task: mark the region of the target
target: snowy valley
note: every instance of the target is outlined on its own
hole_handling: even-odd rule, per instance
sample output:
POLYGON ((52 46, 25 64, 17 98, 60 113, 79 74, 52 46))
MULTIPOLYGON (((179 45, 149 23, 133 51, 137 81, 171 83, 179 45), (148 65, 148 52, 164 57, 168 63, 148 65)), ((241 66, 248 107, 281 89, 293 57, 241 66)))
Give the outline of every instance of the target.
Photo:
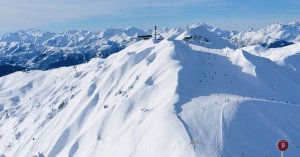
MULTIPOLYGON (((224 157, 247 156, 251 157, 280 156, 275 143, 282 138, 289 140, 289 149, 284 155, 289 156, 297 156, 300 152, 300 73, 296 70, 300 70, 300 48, 299 37, 300 27, 288 33, 282 33, 276 37, 294 44, 272 48, 264 47, 264 43, 274 42, 259 37, 253 38, 245 32, 236 33, 201 24, 194 24, 188 30, 178 29, 160 29, 161 40, 152 39, 128 42, 134 36, 152 33, 135 29, 126 35, 121 35, 117 30, 95 34, 86 32, 75 40, 72 46, 72 41, 61 45, 56 41, 66 42, 53 34, 44 34, 39 38, 25 38, 47 45, 41 49, 54 49, 59 51, 72 48, 70 52, 75 53, 91 42, 94 47, 90 47, 93 55, 99 56, 110 42, 118 43, 116 52, 108 48, 110 54, 105 57, 90 57, 89 62, 70 67, 48 68, 49 62, 38 62, 41 64, 32 64, 37 52, 31 50, 30 44, 26 49, 30 51, 28 60, 18 60, 19 64, 35 68, 44 65, 48 67, 37 70, 19 71, 0 78, 0 156, 7 157, 74 157, 202 157, 224 157), (52 36, 50 41, 43 36, 52 36)), ((21 44, 11 40, 7 46, 8 38, 0 50, 2 58, 15 55, 2 55, 12 48, 11 44, 21 44)))

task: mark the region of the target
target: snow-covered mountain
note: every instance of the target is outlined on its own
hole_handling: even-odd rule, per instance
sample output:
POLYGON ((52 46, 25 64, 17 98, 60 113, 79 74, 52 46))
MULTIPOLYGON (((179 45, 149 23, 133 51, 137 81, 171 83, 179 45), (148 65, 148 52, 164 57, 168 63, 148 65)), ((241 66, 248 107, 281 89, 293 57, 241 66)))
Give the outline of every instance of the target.
POLYGON ((264 47, 269 47, 271 44, 271 47, 278 47, 282 46, 289 45, 296 42, 300 42, 300 22, 298 21, 293 21, 295 22, 274 24, 261 29, 256 31, 257 30, 244 31, 237 34, 231 38, 231 41, 237 45, 237 46, 241 47, 260 44, 258 45, 267 45, 264 47))
POLYGON ((290 143, 286 156, 294 156, 300 153, 300 129, 299 125, 300 115, 300 73, 296 71, 300 68, 299 57, 299 51, 290 49, 288 53, 282 48, 275 49, 279 55, 272 58, 260 57, 254 52, 249 52, 238 49, 212 47, 208 48, 196 42, 170 39, 166 39, 161 41, 151 40, 136 42, 118 53, 111 55, 106 59, 96 58, 87 63, 72 67, 64 67, 47 71, 40 71, 18 72, 0 78, 0 154, 7 157, 16 156, 31 156, 64 157, 68 156, 111 157, 208 157, 261 156, 278 156, 279 153, 275 146, 278 139, 283 138, 287 139, 290 143))
MULTIPOLYGON (((105 30, 100 32, 80 31, 68 31, 60 33, 44 32, 32 29, 24 31, 20 31, 12 33, 8 33, 0 36, 0 77, 7 74, 17 71, 29 69, 47 70, 64 66, 68 66, 80 64, 88 61, 93 58, 98 57, 104 58, 123 49, 133 43, 137 41, 137 37, 143 35, 154 35, 154 29, 144 30, 134 27, 129 27, 124 29, 120 29, 114 28, 105 30)), ((171 39, 175 39, 184 32, 184 29, 176 28, 170 29, 168 28, 158 29, 157 35, 159 40, 166 38, 171 39)), ((202 30, 198 30, 197 34, 204 34, 199 31, 204 31, 205 33, 210 32, 210 36, 222 37, 226 36, 228 38, 229 31, 224 31, 205 24, 201 24, 202 30)))
POLYGON ((183 40, 188 37, 188 38, 191 37, 193 38, 194 43, 197 43, 205 47, 210 48, 226 48, 226 47, 230 48, 234 48, 236 47, 227 40, 220 36, 216 33, 211 31, 210 30, 208 26, 204 24, 194 24, 186 31, 179 35, 176 39, 183 40))
POLYGON ((0 37, 0 70, 5 70, 2 66, 8 66, 19 67, 22 69, 38 69, 43 70, 66 66, 74 65, 86 62, 93 58, 97 57, 106 58, 111 54, 119 51, 129 45, 135 42, 134 36, 135 37, 140 34, 147 34, 147 32, 131 27, 124 29, 106 30, 102 32, 78 31, 68 31, 61 33, 43 32, 35 30, 21 31, 18 32, 5 34, 0 37))
POLYGON ((220 28, 215 26, 211 26, 204 23, 199 23, 197 24, 192 25, 192 27, 199 26, 203 27, 209 31, 214 33, 218 35, 218 36, 223 38, 225 39, 229 39, 235 35, 239 33, 236 31, 232 31, 224 30, 220 28))

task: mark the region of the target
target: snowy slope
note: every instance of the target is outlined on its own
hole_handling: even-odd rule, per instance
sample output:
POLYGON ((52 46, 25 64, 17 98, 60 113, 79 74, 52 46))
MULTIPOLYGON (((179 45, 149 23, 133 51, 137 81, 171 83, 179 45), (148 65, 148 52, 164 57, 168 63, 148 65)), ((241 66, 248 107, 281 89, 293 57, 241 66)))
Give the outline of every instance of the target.
POLYGON ((274 24, 261 29, 257 30, 244 31, 237 34, 231 38, 231 41, 237 45, 237 46, 241 47, 260 44, 266 44, 268 45, 275 42, 275 41, 282 40, 289 42, 295 43, 296 42, 300 42, 300 22, 298 21, 293 21, 295 22, 274 24))
POLYGON ((182 40, 186 37, 190 37, 195 36, 195 40, 194 42, 199 44, 205 47, 210 48, 226 48, 226 47, 230 48, 234 48, 236 47, 227 40, 219 36, 214 32, 209 31, 207 27, 208 27, 207 25, 199 24, 195 24, 190 27, 189 30, 188 30, 184 32, 175 39, 182 40))
POLYGON ((284 65, 277 64, 269 59, 257 56, 241 50, 223 49, 211 49, 179 40, 170 39, 159 42, 150 40, 138 42, 111 56, 106 59, 94 59, 89 62, 75 67, 67 67, 46 71, 19 72, 0 78, 0 152, 7 157, 22 156, 43 155, 49 157, 59 156, 132 157, 164 157, 169 156, 188 157, 205 157, 260 156, 275 156, 280 155, 275 146, 278 139, 284 138, 290 141, 290 147, 285 156, 293 156, 300 153, 300 129, 299 125, 300 115, 300 75, 296 70, 300 68, 300 64, 296 60, 298 55, 290 53, 286 60, 284 65))
POLYGON ((273 61, 278 64, 283 65, 289 66, 295 70, 296 71, 295 67, 294 69, 293 67, 296 62, 298 62, 297 59, 298 59, 297 56, 299 55, 300 51, 300 43, 295 43, 295 44, 280 48, 275 48, 269 49, 262 47, 258 45, 253 46, 243 47, 242 49, 256 55, 271 59, 273 61), (285 62, 288 60, 291 61, 292 58, 293 60, 293 64, 290 64, 289 62, 285 62))

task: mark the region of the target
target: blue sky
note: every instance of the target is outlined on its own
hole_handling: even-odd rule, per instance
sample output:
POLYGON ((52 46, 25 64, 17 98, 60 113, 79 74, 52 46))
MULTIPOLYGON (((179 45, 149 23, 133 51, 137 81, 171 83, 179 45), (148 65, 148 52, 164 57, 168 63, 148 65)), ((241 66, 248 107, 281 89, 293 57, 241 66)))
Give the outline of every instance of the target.
POLYGON ((300 19, 300 0, 205 0, 114 0, 23 0, 0 0, 0 33, 32 28, 53 31, 62 31, 72 29, 80 29, 96 31, 108 28, 112 28, 132 26, 136 26, 142 28, 148 28, 154 25, 161 27, 183 27, 188 24, 199 23, 206 23, 210 25, 218 26, 224 29, 233 30, 247 30, 251 28, 260 28, 272 23, 287 22, 300 19))

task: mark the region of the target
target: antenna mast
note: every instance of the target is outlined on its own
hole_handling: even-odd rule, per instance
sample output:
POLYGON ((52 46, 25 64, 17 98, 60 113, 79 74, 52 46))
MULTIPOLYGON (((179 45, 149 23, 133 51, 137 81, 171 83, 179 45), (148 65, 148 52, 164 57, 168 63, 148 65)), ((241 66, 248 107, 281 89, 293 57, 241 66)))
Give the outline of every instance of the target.
POLYGON ((154 31, 155 39, 156 41, 157 37, 157 26, 154 26, 154 29, 155 33, 154 31))

